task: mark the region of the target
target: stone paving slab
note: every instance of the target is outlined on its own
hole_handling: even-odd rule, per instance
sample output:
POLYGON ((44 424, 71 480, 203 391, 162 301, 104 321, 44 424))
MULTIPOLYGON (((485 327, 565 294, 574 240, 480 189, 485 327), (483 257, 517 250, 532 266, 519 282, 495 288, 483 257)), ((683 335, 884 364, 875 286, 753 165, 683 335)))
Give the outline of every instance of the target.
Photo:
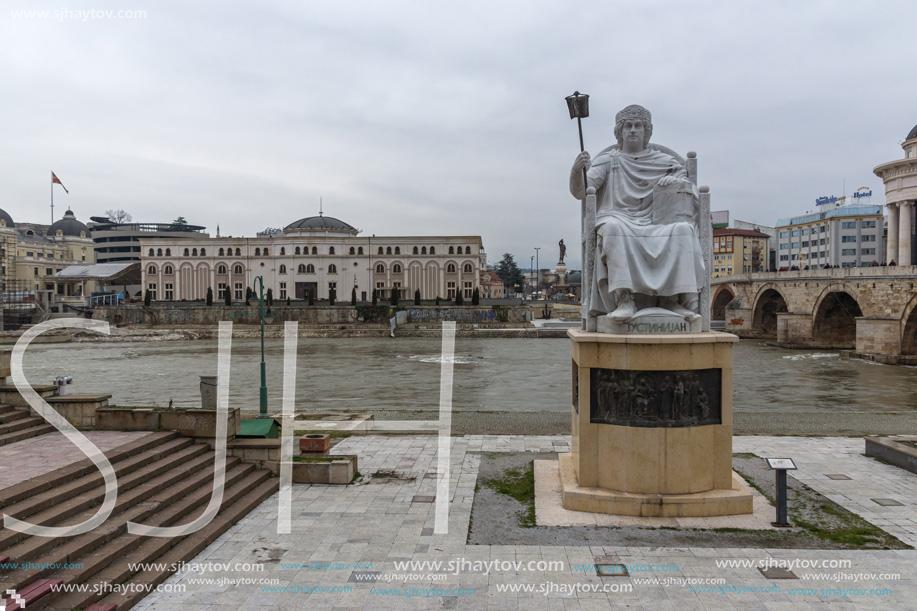
MULTIPOLYGON (((586 610, 611 608, 785 610, 808 609, 913 609, 917 594, 914 550, 820 550, 598 546, 536 545, 467 545, 467 533, 481 452, 555 452, 570 445, 568 436, 470 436, 451 439, 449 533, 433 535, 436 503, 410 503, 415 495, 435 495, 436 478, 423 477, 436 469, 436 436, 364 436, 344 439, 332 452, 359 455, 363 474, 391 471, 393 476, 369 478, 354 486, 296 485, 292 491, 293 534, 277 535, 278 494, 271 497, 196 557, 194 563, 240 563, 241 569, 175 575, 166 582, 169 587, 184 586, 185 592, 153 593, 134 608, 139 610, 304 609, 525 609, 586 610), (592 570, 597 556, 616 556, 629 567, 629 577, 600 577, 592 570), (800 578, 769 581, 757 568, 781 564, 800 578), (201 579, 253 579, 244 585, 201 583, 201 579), (264 564, 264 572, 244 567, 247 562, 264 564), (372 573, 372 582, 360 582, 359 573, 372 573), (436 564, 403 566, 409 560, 436 564), (898 573, 900 580, 882 579, 898 573)), ((849 509, 873 521, 883 520, 907 537, 917 539, 917 476, 862 457, 862 439, 736 438, 734 451, 794 457, 800 469, 791 474, 823 494, 831 494, 849 509), (895 498, 906 505, 882 508, 869 498, 895 498), (831 480, 825 474, 848 474, 852 480, 831 480)))
MULTIPOLYGON (((21 482, 72 464, 87 457, 61 433, 53 432, 0 447, 0 496, 3 489, 21 482)), ((150 434, 150 432, 88 431, 82 433, 103 452, 131 442, 150 434)))

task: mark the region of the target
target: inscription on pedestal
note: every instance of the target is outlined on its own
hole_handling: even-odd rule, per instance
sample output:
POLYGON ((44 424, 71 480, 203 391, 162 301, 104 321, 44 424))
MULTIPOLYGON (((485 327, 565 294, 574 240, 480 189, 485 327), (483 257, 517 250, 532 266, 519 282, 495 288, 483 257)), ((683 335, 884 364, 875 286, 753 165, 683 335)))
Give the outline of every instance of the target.
POLYGON ((592 368, 590 372, 590 400, 591 404, 590 421, 596 423, 641 427, 682 427, 721 424, 721 369, 713 369, 673 371, 641 371, 592 368))

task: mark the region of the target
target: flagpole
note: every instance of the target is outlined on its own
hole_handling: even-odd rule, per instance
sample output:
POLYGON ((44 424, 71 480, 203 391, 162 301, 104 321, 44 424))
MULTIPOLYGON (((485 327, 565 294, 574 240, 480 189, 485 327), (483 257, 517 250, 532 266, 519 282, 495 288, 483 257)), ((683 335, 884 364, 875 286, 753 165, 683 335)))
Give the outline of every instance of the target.
POLYGON ((54 217, 53 210, 54 206, 53 201, 53 195, 54 191, 53 187, 54 183, 54 175, 52 171, 51 192, 51 224, 55 223, 54 222, 54 217))

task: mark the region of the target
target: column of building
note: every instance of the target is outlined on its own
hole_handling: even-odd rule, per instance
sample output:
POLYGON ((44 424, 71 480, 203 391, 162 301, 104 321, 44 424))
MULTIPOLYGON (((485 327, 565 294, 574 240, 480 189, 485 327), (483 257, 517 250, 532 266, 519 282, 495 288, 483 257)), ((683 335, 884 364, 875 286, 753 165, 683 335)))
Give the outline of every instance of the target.
POLYGON ((899 202, 900 211, 899 214, 899 223, 900 229, 898 233, 898 257, 897 261, 898 265, 912 265, 912 219, 914 211, 914 201, 899 202))
POLYGON ((899 210, 897 203, 890 203, 887 205, 888 213, 887 244, 887 251, 886 260, 889 264, 893 260, 897 262, 898 256, 899 210))

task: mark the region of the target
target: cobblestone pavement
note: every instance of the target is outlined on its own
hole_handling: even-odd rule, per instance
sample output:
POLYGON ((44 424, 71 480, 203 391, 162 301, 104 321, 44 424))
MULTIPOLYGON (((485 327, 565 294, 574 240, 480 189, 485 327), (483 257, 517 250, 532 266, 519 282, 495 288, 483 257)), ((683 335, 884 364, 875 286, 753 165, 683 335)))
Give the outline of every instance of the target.
MULTIPOLYGON (((0 495, 4 488, 85 459, 85 455, 61 433, 55 432, 9 444, 0 448, 0 495)), ((86 431, 82 433, 103 452, 130 442, 151 433, 145 432, 86 431)))
MULTIPOLYGON (((735 435, 781 435, 846 436, 917 434, 917 412, 831 412, 819 411, 805 412, 795 411, 749 412, 735 411, 733 415, 735 435)), ((569 434, 571 422, 569 413, 548 411, 528 412, 454 411, 452 417, 453 435, 482 435, 498 431, 503 434, 513 435, 569 434)), ((380 420, 435 420, 438 413, 431 411, 378 411, 366 410, 380 420)))
MULTIPOLYGON (((581 546, 467 545, 466 540, 481 452, 561 452, 569 449, 569 436, 470 436, 451 438, 450 510, 448 534, 433 534, 435 511, 437 438, 432 436, 353 436, 336 445, 333 453, 358 454, 364 483, 350 486, 294 486, 292 496, 292 534, 277 535, 278 494, 273 496, 197 556, 191 564, 230 563, 230 570, 178 574, 166 582, 169 587, 186 586, 185 592, 152 593, 134 609, 199 611, 243 608, 360 610, 391 609, 507 609, 581 611, 614 608, 673 610, 737 609, 758 611, 808 609, 914 609, 916 550, 862 551, 816 551, 777 549, 581 546), (631 569, 628 577, 601 577, 582 568, 594 566, 596 556, 615 556, 631 569), (757 566, 785 564, 798 579, 767 580, 757 566), (404 567, 400 561, 455 563, 450 565, 404 567), (244 564, 264 563, 265 571, 257 572, 244 564), (382 470, 385 478, 367 477, 382 470), (254 580, 242 585, 227 580, 254 580), (278 580, 270 584, 258 583, 262 579, 278 580), (900 580, 882 578, 898 573, 900 580)), ((800 469, 790 475, 909 543, 917 542, 917 476, 861 456, 864 441, 844 438, 737 437, 734 451, 794 457, 800 469), (871 499, 896 499, 901 505, 883 507, 871 499), (851 480, 834 480, 826 475, 847 475, 851 480)))

